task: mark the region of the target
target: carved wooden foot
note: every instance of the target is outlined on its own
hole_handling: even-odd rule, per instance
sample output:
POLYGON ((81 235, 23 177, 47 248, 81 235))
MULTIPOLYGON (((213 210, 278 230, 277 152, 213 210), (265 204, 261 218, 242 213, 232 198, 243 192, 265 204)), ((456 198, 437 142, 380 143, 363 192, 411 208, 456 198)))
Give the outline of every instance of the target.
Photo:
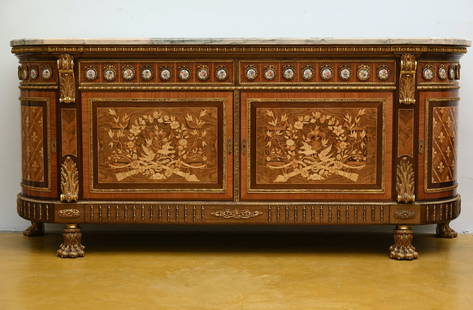
POLYGON ((67 224, 64 230, 63 236, 64 242, 60 245, 58 250, 57 255, 62 258, 72 258, 83 257, 85 253, 84 251, 85 247, 81 243, 81 239, 82 235, 79 226, 76 224, 67 224))
POLYGON ((404 225, 397 225, 394 231, 394 244, 390 248, 389 257, 393 259, 402 260, 412 260, 418 258, 418 253, 415 248, 412 244, 413 237, 413 233, 412 229, 408 226, 404 225))
POLYGON ((449 225, 449 222, 445 222, 447 223, 441 223, 437 224, 436 232, 436 236, 439 238, 456 238, 457 236, 457 232, 452 229, 449 225))
POLYGON ((31 225, 25 230, 23 231, 23 235, 26 236, 30 237, 35 236, 40 236, 44 235, 44 224, 40 222, 37 222, 31 221, 31 225))

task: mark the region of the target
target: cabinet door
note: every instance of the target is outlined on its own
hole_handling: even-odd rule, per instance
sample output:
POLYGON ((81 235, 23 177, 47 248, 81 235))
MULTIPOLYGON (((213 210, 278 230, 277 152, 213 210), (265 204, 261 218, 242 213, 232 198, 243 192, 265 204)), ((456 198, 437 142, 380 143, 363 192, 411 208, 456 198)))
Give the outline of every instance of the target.
POLYGON ((21 117, 22 159, 22 191, 23 195, 37 197, 47 197, 52 198, 57 197, 57 163, 56 140, 56 93, 52 91, 21 90, 21 117))
POLYGON ((421 200, 445 198, 451 197, 456 194, 457 182, 456 163, 457 125, 458 90, 430 92, 420 92, 419 97, 419 123, 424 126, 419 126, 419 139, 423 146, 418 155, 418 171, 417 192, 416 197, 421 200))
POLYGON ((233 133, 232 110, 233 93, 223 92, 138 92, 133 93, 117 92, 87 92, 82 94, 84 198, 181 199, 232 199, 232 141, 233 133))
POLYGON ((250 92, 242 94, 241 118, 242 122, 241 139, 242 151, 241 156, 242 170, 241 175, 242 199, 342 199, 387 200, 392 198, 392 117, 393 101, 391 92, 375 92, 331 93, 327 92, 309 93, 277 93, 250 92))

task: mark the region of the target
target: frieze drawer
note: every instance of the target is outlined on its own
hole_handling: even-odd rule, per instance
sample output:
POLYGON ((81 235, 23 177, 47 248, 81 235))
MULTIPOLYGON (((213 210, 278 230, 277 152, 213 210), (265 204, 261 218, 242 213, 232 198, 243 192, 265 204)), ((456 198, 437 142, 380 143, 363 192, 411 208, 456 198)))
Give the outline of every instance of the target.
POLYGON ((463 40, 268 40, 222 40, 108 40, 104 41, 34 40, 12 41, 12 52, 19 57, 18 76, 21 93, 22 181, 17 200, 17 214, 33 223, 24 233, 29 236, 43 234, 43 223, 65 223, 64 240, 56 254, 61 257, 84 257, 80 224, 228 225, 395 225, 394 242, 389 251, 390 258, 410 260, 417 258, 411 225, 436 224, 438 237, 454 238, 456 234, 448 224, 460 214, 460 197, 457 191, 456 157, 460 75, 460 57, 471 43, 463 40))

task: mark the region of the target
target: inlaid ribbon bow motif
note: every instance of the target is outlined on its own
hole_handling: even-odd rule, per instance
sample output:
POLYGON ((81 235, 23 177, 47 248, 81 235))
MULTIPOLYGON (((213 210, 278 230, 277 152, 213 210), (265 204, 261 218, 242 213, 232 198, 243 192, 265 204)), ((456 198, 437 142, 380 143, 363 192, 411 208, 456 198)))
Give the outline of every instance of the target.
POLYGON ((366 109, 360 109, 355 113, 346 113, 342 116, 329 115, 319 111, 298 115, 293 114, 289 117, 286 113, 277 113, 269 108, 265 112, 267 119, 265 138, 265 159, 267 168, 282 171, 272 182, 279 183, 287 182, 289 179, 300 175, 307 180, 324 180, 331 175, 339 175, 356 183, 359 175, 356 171, 364 168, 367 160, 367 143, 368 139, 366 130, 359 125, 366 112, 366 109))
POLYGON ((184 178, 187 182, 198 182, 199 178, 192 171, 196 169, 202 169, 207 167, 207 156, 209 143, 206 129, 208 113, 206 109, 201 109, 198 114, 192 113, 177 116, 162 110, 156 109, 149 113, 120 113, 115 109, 110 108, 107 113, 113 119, 111 127, 105 129, 109 138, 108 145, 112 151, 107 160, 109 167, 120 171, 115 173, 116 180, 121 181, 132 176, 139 174, 153 180, 164 180, 174 175, 184 178))

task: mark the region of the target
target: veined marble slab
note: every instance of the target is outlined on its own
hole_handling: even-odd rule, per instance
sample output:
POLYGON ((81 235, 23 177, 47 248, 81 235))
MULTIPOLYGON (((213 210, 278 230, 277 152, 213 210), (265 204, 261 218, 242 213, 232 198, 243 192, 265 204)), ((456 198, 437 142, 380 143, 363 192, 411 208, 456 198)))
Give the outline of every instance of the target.
POLYGON ((450 38, 367 38, 365 39, 359 38, 270 38, 266 39, 262 38, 131 38, 127 39, 121 38, 75 38, 63 39, 47 38, 45 39, 25 39, 13 40, 9 43, 12 47, 16 46, 37 45, 167 45, 171 44, 178 45, 274 45, 278 44, 283 45, 441 45, 460 46, 464 47, 471 46, 471 41, 462 39, 450 38))

